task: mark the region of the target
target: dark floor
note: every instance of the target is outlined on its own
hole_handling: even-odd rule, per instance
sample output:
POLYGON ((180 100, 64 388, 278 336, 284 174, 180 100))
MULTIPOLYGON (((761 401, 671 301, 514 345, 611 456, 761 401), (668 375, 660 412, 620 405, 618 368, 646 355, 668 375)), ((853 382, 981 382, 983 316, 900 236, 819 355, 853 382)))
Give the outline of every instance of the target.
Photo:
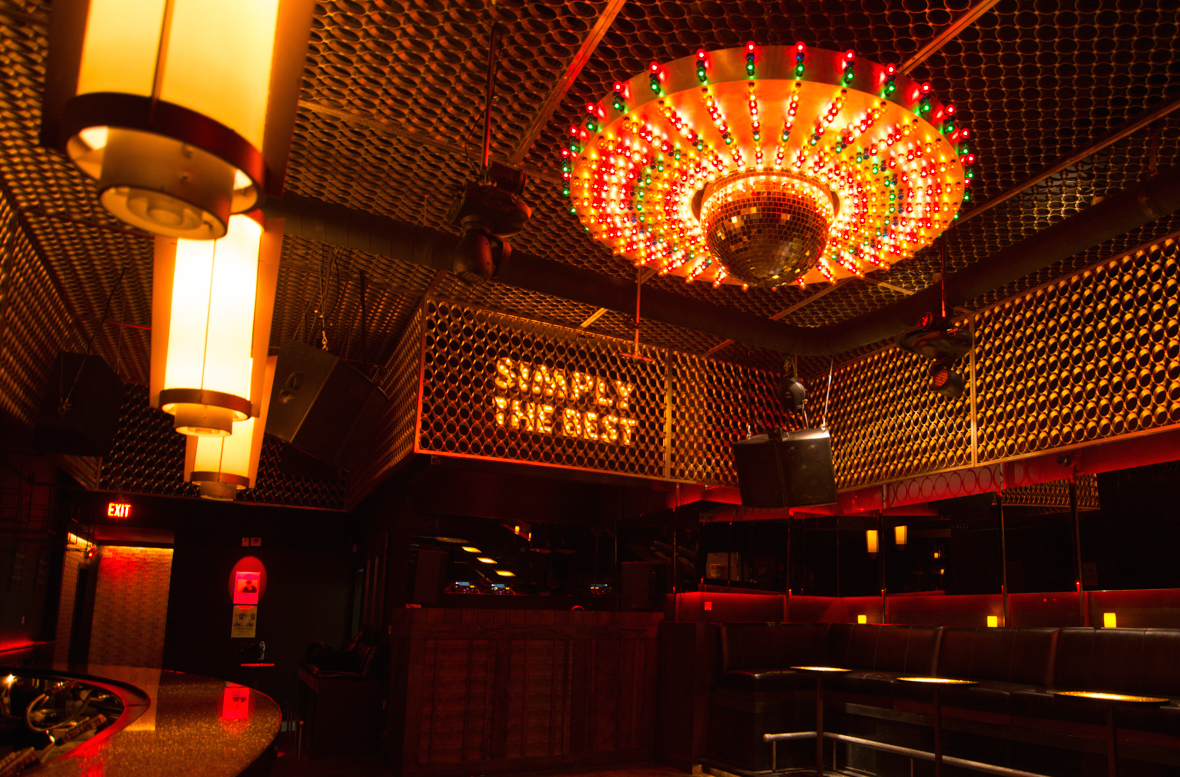
MULTIPOLYGON (((379 756, 310 760, 305 757, 299 758, 293 753, 283 753, 280 747, 280 754, 271 777, 387 777, 393 774, 383 763, 379 756)), ((522 773, 510 777, 687 777, 685 773, 670 767, 653 763, 642 763, 580 769, 575 768, 541 773, 522 773)))

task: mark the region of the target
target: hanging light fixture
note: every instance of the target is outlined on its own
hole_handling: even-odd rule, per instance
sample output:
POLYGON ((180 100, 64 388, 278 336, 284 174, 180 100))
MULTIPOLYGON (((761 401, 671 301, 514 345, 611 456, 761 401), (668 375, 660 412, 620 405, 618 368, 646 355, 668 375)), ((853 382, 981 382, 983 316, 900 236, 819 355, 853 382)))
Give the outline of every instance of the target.
POLYGON ((54 0, 51 19, 41 142, 64 152, 84 173, 97 180, 101 204, 121 220, 156 234, 191 239, 217 239, 227 232, 230 215, 256 208, 263 193, 281 194, 314 5, 312 0, 54 0))
POLYGON ((936 101, 928 88, 885 66, 845 53, 807 47, 760 46, 750 43, 741 48, 704 52, 665 64, 653 62, 647 72, 614 85, 614 93, 588 107, 583 123, 571 127, 563 157, 564 192, 571 198, 571 210, 594 238, 638 265, 696 280, 766 287, 829 281, 891 266, 928 244, 951 224, 968 193, 975 158, 968 144, 968 131, 957 126, 953 107, 936 101))
POLYGON ((233 215, 226 236, 213 242, 156 237, 153 288, 151 373, 151 405, 173 415, 176 431, 191 435, 230 435, 234 424, 261 413, 264 375, 282 240, 283 221, 275 219, 263 226, 261 213, 256 211, 248 215, 233 215))
POLYGON ((188 435, 186 442, 185 480, 198 486, 201 498, 229 501, 235 500, 237 492, 255 485, 277 355, 266 358, 259 412, 247 419, 233 423, 232 433, 227 436, 205 435, 188 435))

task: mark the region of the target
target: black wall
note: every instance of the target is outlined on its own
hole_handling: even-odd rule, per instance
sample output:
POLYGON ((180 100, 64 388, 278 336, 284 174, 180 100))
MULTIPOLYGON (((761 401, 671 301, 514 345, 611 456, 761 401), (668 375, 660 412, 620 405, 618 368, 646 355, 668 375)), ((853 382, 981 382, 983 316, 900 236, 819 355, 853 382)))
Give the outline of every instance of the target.
MULTIPOLYGON (((338 647, 350 637, 350 599, 355 567, 351 516, 341 513, 194 500, 131 496, 132 516, 129 521, 101 520, 106 525, 175 531, 175 539, 165 637, 164 668, 239 682, 258 688, 284 707, 298 699, 298 665, 309 642, 322 641, 338 647), (267 571, 267 589, 259 605, 257 637, 266 643, 265 661, 276 665, 253 670, 242 668, 239 650, 247 640, 231 638, 232 601, 227 587, 231 570, 240 558, 253 555, 262 561, 267 571), (242 537, 260 537, 261 546, 242 547, 242 537)), ((95 495, 95 513, 104 509, 109 495, 95 495)))

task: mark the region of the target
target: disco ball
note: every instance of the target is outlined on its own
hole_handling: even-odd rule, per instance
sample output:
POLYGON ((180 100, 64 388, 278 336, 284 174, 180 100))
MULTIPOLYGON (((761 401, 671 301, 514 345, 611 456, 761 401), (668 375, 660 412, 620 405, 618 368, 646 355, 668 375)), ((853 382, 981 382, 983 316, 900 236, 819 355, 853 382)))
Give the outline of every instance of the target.
POLYGON ((737 174, 713 183, 702 191, 700 221, 708 249, 720 262, 732 278, 750 286, 776 286, 792 282, 806 274, 816 263, 827 242, 830 227, 836 212, 831 195, 816 185, 786 174, 737 174))
POLYGON ((975 160, 970 132, 960 125, 953 105, 936 100, 929 84, 916 82, 892 65, 882 65, 847 51, 748 42, 746 46, 698 52, 669 62, 656 62, 587 105, 582 119, 570 126, 562 156, 563 193, 589 237, 636 265, 694 282, 769 287, 835 282, 891 267, 932 243, 970 202, 975 160))

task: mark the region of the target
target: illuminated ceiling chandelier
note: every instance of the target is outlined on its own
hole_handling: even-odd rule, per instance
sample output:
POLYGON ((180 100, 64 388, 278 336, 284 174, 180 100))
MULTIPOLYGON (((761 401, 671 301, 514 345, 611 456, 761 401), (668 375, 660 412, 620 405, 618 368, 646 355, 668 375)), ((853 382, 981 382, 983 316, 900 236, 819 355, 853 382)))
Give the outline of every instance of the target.
POLYGON ((571 128, 568 147, 563 150, 563 173, 572 210, 593 237, 636 264, 693 280, 766 287, 829 281, 891 266, 927 245, 950 225, 968 194, 974 156, 967 142, 968 130, 956 126, 953 107, 936 101, 927 86, 855 55, 803 46, 757 46, 752 43, 740 48, 704 52, 649 68, 588 109, 583 124, 571 128))

